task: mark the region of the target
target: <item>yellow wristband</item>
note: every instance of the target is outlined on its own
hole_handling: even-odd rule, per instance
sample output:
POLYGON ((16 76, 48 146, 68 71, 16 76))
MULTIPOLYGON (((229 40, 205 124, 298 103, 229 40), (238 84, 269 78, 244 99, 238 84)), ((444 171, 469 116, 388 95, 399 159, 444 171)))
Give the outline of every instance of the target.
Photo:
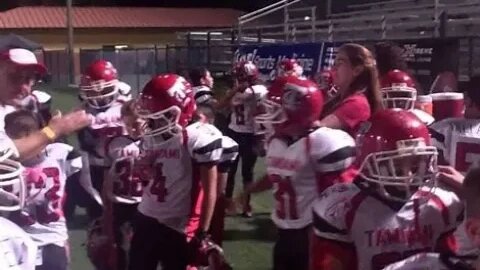
POLYGON ((57 137, 56 133, 54 131, 51 127, 47 126, 45 127, 40 131, 45 134, 49 140, 54 141, 57 137))

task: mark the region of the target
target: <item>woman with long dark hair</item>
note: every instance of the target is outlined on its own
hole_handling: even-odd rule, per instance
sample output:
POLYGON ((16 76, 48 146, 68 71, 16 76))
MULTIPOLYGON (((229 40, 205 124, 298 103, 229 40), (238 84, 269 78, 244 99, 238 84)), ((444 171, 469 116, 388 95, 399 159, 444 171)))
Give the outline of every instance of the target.
POLYGON ((357 44, 349 43, 341 46, 335 60, 334 70, 335 74, 334 79, 334 83, 338 91, 337 95, 326 104, 321 117, 320 125, 344 130, 354 137, 361 123, 369 119, 370 115, 382 107, 381 95, 379 85, 378 73, 375 60, 371 52, 366 48, 357 44))

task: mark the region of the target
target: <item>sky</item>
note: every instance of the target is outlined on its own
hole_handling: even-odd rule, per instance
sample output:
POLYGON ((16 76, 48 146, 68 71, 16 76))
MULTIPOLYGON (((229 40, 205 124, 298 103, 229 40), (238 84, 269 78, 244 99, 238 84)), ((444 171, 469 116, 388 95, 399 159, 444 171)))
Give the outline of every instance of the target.
POLYGON ((249 10, 250 9, 255 9, 269 4, 275 2, 275 0, 132 0, 117 0, 112 2, 114 2, 118 5, 123 5, 130 6, 134 5, 165 6, 171 6, 169 5, 192 7, 194 6, 201 7, 207 6, 212 7, 230 7, 249 10))
MULTIPOLYGON (((72 0, 75 5, 90 5, 125 6, 158 6, 193 7, 220 7, 233 8, 248 11, 252 11, 276 2, 281 0, 72 0)), ((23 5, 40 5, 44 4, 53 5, 65 5, 66 0, 12 0, 4 1, 0 0, 0 9, 4 10, 10 8, 23 5)), ((331 0, 334 11, 340 11, 345 8, 348 4, 380 1, 382 0, 331 0)), ((319 11, 325 10, 326 2, 328 0, 302 0, 301 3, 305 6, 309 6, 316 5, 319 11)), ((320 12, 321 15, 324 12, 320 12)))

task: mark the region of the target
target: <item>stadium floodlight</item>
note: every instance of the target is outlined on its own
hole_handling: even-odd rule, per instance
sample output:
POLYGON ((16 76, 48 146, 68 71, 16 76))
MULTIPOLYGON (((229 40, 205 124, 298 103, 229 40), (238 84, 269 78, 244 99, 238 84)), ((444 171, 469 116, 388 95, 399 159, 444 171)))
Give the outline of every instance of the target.
POLYGON ((67 50, 68 56, 68 64, 69 82, 71 85, 75 83, 74 54, 74 29, 72 15, 73 10, 72 9, 72 0, 66 0, 66 23, 68 34, 67 50))

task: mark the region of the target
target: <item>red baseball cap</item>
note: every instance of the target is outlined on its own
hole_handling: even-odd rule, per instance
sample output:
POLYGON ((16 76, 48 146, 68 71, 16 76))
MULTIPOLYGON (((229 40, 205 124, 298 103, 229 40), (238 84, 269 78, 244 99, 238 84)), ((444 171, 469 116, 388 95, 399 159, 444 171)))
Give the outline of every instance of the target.
POLYGON ((20 67, 33 68, 39 75, 43 75, 47 73, 47 68, 42 64, 38 62, 36 57, 34 53, 28 50, 20 48, 14 48, 0 53, 0 59, 6 60, 11 62, 15 64, 20 67))

